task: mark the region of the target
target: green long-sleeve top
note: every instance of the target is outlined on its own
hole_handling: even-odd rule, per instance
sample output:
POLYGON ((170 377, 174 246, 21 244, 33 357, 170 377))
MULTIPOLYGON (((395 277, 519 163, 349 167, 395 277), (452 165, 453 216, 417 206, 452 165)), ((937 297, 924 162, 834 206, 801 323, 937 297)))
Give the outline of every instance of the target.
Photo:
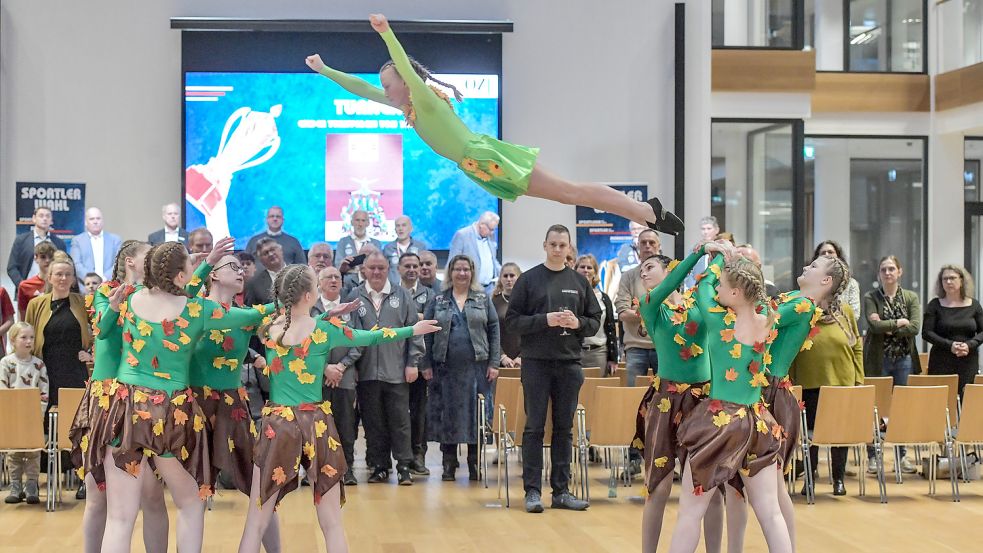
POLYGON ((896 319, 889 319, 885 312, 886 299, 882 289, 879 287, 865 294, 863 304, 863 319, 866 323, 868 330, 864 338, 864 359, 865 373, 870 376, 882 376, 884 355, 885 340, 888 334, 892 334, 903 337, 908 343, 908 348, 912 362, 912 374, 918 374, 921 370, 915 337, 920 333, 922 319, 920 299, 915 292, 899 288, 897 292, 901 297, 908 315, 909 325, 900 328, 896 319), (881 320, 877 321, 870 320, 871 314, 878 314, 881 320))
POLYGON ((835 321, 827 322, 820 320, 816 328, 821 330, 812 338, 813 344, 811 348, 800 352, 795 358, 790 371, 792 381, 806 389, 815 389, 825 386, 852 386, 864 383, 863 345, 852 309, 845 301, 841 305, 842 312, 835 321))
POLYGON ((241 387, 241 369, 249 348, 249 340, 259 326, 273 309, 273 303, 247 309, 233 307, 206 299, 206 312, 220 309, 228 313, 235 310, 236 315, 228 320, 246 324, 246 326, 231 325, 226 328, 209 330, 197 343, 191 360, 190 381, 191 386, 211 388, 217 390, 231 390, 241 387))
MULTIPOLYGON (((458 164, 462 162, 467 143, 477 137, 454 112, 452 107, 445 98, 432 88, 414 71, 407 55, 391 29, 380 35, 386 44, 397 71, 410 90, 411 105, 394 107, 402 109, 422 140, 438 154, 458 164)), ((382 89, 374 86, 364 80, 326 66, 319 72, 346 90, 360 97, 386 105, 391 105, 382 89)))
POLYGON ((769 373, 776 378, 783 378, 788 375, 793 362, 799 353, 810 349, 813 345, 813 339, 819 331, 815 324, 822 315, 822 310, 818 308, 812 299, 801 295, 800 291, 797 290, 781 294, 777 302, 777 310, 778 318, 776 323, 777 335, 769 349, 770 361, 767 365, 769 373))
POLYGON ((735 336, 735 325, 737 317, 733 310, 719 304, 717 300, 716 283, 724 263, 722 255, 717 255, 708 268, 699 278, 695 293, 696 307, 700 310, 707 328, 707 347, 710 363, 710 398, 745 405, 757 403, 761 397, 762 387, 768 385, 764 360, 770 341, 775 333, 771 332, 768 340, 751 344, 740 343, 735 336), (707 277, 712 273, 717 279, 707 277))
MULTIPOLYGON (((705 253, 702 248, 676 265, 661 283, 650 291, 639 304, 639 311, 644 325, 655 347, 659 363, 659 376, 669 381, 691 384, 710 381, 710 364, 708 356, 704 354, 707 340, 707 328, 700 310, 696 308, 692 290, 686 292, 681 303, 677 305, 669 303, 668 298, 681 284, 705 253)), ((711 272, 710 278, 717 279, 711 272)))
POLYGON ((321 403, 324 369, 330 350, 337 347, 358 347, 371 346, 394 341, 407 339, 413 336, 413 327, 385 328, 374 330, 357 330, 349 328, 338 317, 327 320, 317 317, 315 329, 300 345, 281 345, 271 338, 265 340, 267 366, 264 370, 270 381, 270 401, 285 406, 294 406, 305 404, 321 403))
MULTIPOLYGON (((94 360, 92 380, 101 380, 115 378, 120 364, 122 347, 122 333, 111 330, 118 322, 119 314, 111 311, 109 297, 115 288, 121 284, 115 281, 111 281, 102 284, 93 295, 92 306, 94 313, 93 333, 97 338, 94 344, 94 360), (108 330, 103 333, 103 327, 108 330)), ((185 288, 189 295, 196 295, 202 286, 204 280, 213 267, 206 262, 202 262, 195 271, 191 280, 185 288)), ((138 291, 144 287, 138 283, 134 287, 134 292, 138 291)))

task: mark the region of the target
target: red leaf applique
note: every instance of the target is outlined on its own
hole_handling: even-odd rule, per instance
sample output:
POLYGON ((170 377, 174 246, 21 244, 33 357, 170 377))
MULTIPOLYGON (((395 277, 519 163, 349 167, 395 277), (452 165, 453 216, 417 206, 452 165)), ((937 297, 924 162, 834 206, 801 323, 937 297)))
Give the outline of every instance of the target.
POLYGON ((222 347, 223 351, 227 352, 231 351, 234 347, 234 339, 230 336, 226 335, 222 343, 222 347))
POLYGON ((691 336, 695 336, 697 332, 698 328, 698 322, 690 322, 685 325, 684 330, 687 335, 691 336))
POLYGON ((174 334, 175 330, 175 325, 173 321, 165 320, 161 322, 161 326, 166 336, 170 336, 174 334))

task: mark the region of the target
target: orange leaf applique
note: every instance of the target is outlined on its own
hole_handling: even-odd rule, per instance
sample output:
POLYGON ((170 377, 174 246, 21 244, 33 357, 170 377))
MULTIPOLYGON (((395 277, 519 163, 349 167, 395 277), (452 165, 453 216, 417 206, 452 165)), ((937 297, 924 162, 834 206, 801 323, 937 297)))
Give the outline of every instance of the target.
POLYGON ((725 329, 720 332, 721 340, 727 343, 734 341, 735 329, 725 329))
POLYGON ((337 473, 337 469, 327 464, 321 467, 321 472, 330 478, 334 477, 337 473))
POLYGON ((275 438, 276 437, 276 433, 272 426, 267 425, 264 431, 265 436, 269 439, 271 440, 275 438))
POLYGON ((180 347, 179 345, 174 343, 167 340, 162 340, 162 345, 167 349, 173 352, 175 352, 179 351, 180 347))
POLYGON ((285 472, 282 466, 278 466, 274 468, 272 476, 272 481, 278 485, 282 485, 286 482, 286 477, 285 472))
POLYGON ((125 464, 125 469, 130 475, 134 477, 138 477, 140 470, 140 463, 137 461, 131 461, 125 464))
POLYGON ((164 320, 160 323, 165 336, 170 336, 174 334, 175 330, 175 322, 167 320, 164 320))
POLYGON ((211 315, 211 319, 219 319, 223 318, 225 314, 222 309, 218 308, 215 308, 212 313, 211 315))
POLYGON ((178 317, 175 321, 176 326, 182 329, 186 329, 189 325, 188 321, 182 317, 178 317))
POLYGON ((733 368, 729 368, 725 373, 725 377, 727 381, 732 382, 736 381, 738 377, 737 371, 733 368))
POLYGON ((133 352, 127 352, 127 362, 131 367, 135 367, 139 364, 139 360, 131 353, 133 352))
POLYGON ((174 410, 173 415, 175 425, 183 425, 187 422, 189 417, 184 411, 180 410, 174 410))
POLYGON ((809 312, 811 307, 808 301, 803 300, 797 303, 794 309, 795 312, 801 314, 809 312))

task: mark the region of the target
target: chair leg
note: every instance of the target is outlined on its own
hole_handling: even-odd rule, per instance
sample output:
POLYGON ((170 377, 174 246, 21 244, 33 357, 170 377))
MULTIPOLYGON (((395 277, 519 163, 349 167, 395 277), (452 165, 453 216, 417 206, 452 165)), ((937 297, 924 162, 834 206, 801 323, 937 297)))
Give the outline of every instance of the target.
POLYGON ((617 497, 617 491, 616 468, 614 460, 614 455, 610 455, 610 448, 606 448, 606 451, 610 457, 611 461, 609 465, 609 490, 608 497, 613 498, 617 497))
POLYGON ((866 455, 861 455, 861 445, 857 445, 854 450, 856 461, 858 468, 858 481, 859 495, 862 497, 866 495, 866 455))
POLYGON ((883 448, 879 440, 875 446, 875 455, 878 460, 878 471, 877 475, 880 494, 881 499, 881 503, 885 504, 887 503, 886 484, 886 479, 884 463, 883 448))
POLYGON ((903 480, 901 466, 901 459, 900 454, 901 448, 898 446, 894 446, 894 462, 896 478, 896 484, 903 484, 903 480))
POLYGON ((960 502, 960 498, 958 486, 959 486, 957 477, 955 471, 956 466, 954 456, 954 449, 951 439, 946 442, 947 455, 949 458, 950 475, 950 480, 953 502, 960 502))
POLYGON ((824 450, 826 454, 829 483, 831 487, 833 484, 832 466, 831 457, 832 447, 825 447, 824 450))

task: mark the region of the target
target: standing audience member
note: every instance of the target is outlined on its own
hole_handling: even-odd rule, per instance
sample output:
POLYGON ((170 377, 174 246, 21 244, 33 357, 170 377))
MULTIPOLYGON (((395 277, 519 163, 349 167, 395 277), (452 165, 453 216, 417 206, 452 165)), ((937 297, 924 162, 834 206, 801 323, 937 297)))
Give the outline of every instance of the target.
POLYGON ((80 280, 89 273, 95 273, 104 280, 112 274, 116 256, 122 243, 121 237, 103 230, 104 224, 103 215, 100 209, 95 207, 91 207, 86 210, 85 217, 86 232, 73 237, 71 241, 70 254, 74 261, 76 274, 80 280))
MULTIPOLYGON (((382 253, 373 243, 365 242, 357 254, 365 256, 358 265, 349 265, 348 261, 343 262, 341 268, 339 268, 343 275, 342 297, 348 299, 356 288, 365 281, 365 262, 371 253, 382 253), (350 267, 349 273, 345 274, 344 267, 350 267)), ((390 277, 389 280, 394 286, 399 284, 398 273, 395 279, 390 277)))
POLYGON ((459 464, 457 456, 457 444, 467 444, 467 462, 470 481, 477 481, 480 475, 478 467, 477 394, 484 394, 488 406, 493 405, 492 384, 498 375, 499 343, 499 321, 493 304, 477 282, 473 261, 464 255, 451 258, 447 268, 448 284, 442 294, 428 304, 424 316, 425 320, 436 320, 440 331, 426 336, 426 353, 423 373, 426 378, 429 374, 431 395, 427 418, 427 440, 439 442, 442 455, 443 481, 453 481, 459 464))
MULTIPOLYGON (((370 347, 351 348, 348 353, 340 362, 348 369, 357 364, 357 395, 360 413, 366 435, 366 460, 371 472, 369 484, 388 481, 392 462, 389 454, 395 459, 399 485, 412 485, 410 466, 413 461, 409 414, 409 386, 419 378, 418 366, 424 352, 424 343, 421 335, 405 341, 392 342, 370 347)), ((389 281, 388 259, 380 252, 375 251, 367 256, 364 269, 366 280, 355 289, 355 296, 361 300, 362 306, 351 314, 350 327, 359 329, 411 327, 419 321, 418 310, 407 292, 389 281)))
POLYGON ((351 225, 352 229, 349 235, 341 238, 337 243, 336 250, 335 264, 345 275, 353 269, 351 263, 354 257, 360 253, 366 244, 370 244, 381 253, 383 246, 377 239, 369 237, 367 233, 369 221, 368 213, 363 210, 356 210, 351 217, 351 225))
POLYGON ((420 279, 421 269, 421 261, 419 255, 415 253, 403 253, 397 261, 398 265, 398 274, 400 286, 407 290, 413 299, 421 316, 426 306, 437 294, 433 289, 421 283, 420 279))
POLYGON ((8 330, 10 329, 14 322, 15 309, 5 288, 0 285, 0 354, 6 352, 6 338, 8 330))
POLYGON ((94 294, 96 290, 103 281, 103 280, 97 273, 87 273, 82 281, 83 285, 81 292, 85 295, 89 295, 94 294))
MULTIPOLYGON (((357 438, 357 421, 355 409, 356 395, 356 370, 352 367, 340 363, 348 354, 350 348, 344 347, 332 348, 324 369, 324 377, 322 391, 323 400, 331 402, 333 414, 348 468, 342 479, 344 485, 357 485, 358 481, 353 472, 354 462, 354 444, 357 438)), ((315 318, 329 312, 340 305, 342 301, 341 294, 342 276, 338 269, 332 265, 322 269, 318 274, 318 285, 319 297, 310 313, 315 318)), ((350 316, 346 314, 339 318, 346 322, 350 320, 350 316)))
POLYGON ((59 254, 52 261, 49 267, 49 281, 51 285, 51 291, 35 298, 28 305, 25 321, 35 329, 35 339, 32 353, 43 361, 47 369, 50 389, 49 407, 58 404, 59 388, 84 388, 89 375, 85 364, 93 359, 89 353, 93 343, 93 338, 83 295, 70 291, 76 280, 73 263, 67 255, 59 254))
POLYGON ((514 332, 504 323, 509 304, 512 291, 517 280, 522 273, 518 265, 512 262, 508 262, 502 265, 501 273, 493 293, 492 301, 495 306, 498 318, 503 324, 500 324, 500 338, 501 350, 500 367, 521 367, 520 344, 520 335, 514 332))
POLYGON ((57 250, 52 242, 44 241, 35 246, 34 263, 38 268, 38 272, 29 278, 22 280, 17 288, 16 296, 18 309, 18 316, 20 320, 24 320, 29 302, 44 293, 50 264, 57 250))
POLYGON ((328 266, 333 266, 334 253, 330 245, 325 242, 316 242, 310 246, 307 256, 307 263, 314 271, 315 275, 321 274, 319 272, 328 266))
MULTIPOLYGON (((424 371, 421 378, 410 384, 410 395, 409 399, 411 434, 411 445, 414 456, 414 460, 410 468, 412 474, 419 475, 429 475, 430 473, 425 464, 425 457, 427 449, 427 422, 428 382, 430 378, 430 373, 424 371)), ((435 295, 431 288, 419 284, 420 257, 415 253, 408 252, 402 254, 398 260, 398 275, 400 279, 400 286, 408 292, 422 320, 425 307, 429 304, 435 295)))
POLYGON ((542 513, 543 505, 541 497, 544 431, 548 407, 551 402, 553 419, 550 480, 553 498, 552 508, 586 510, 588 503, 573 496, 569 490, 572 439, 571 430, 579 392, 584 378, 580 361, 582 338, 596 334, 600 324, 600 307, 586 279, 565 266, 565 258, 570 246, 570 231, 562 225, 553 225, 548 230, 544 244, 546 261, 522 274, 513 289, 505 322, 511 331, 521 335, 522 381, 527 421, 523 434, 522 455, 526 510, 532 513, 542 513))
POLYGON ((937 375, 958 374, 958 392, 961 398, 965 384, 972 384, 979 369, 979 347, 983 340, 983 308, 975 298, 975 287, 971 276, 962 266, 949 264, 942 267, 937 278, 935 290, 936 297, 929 302, 925 311, 921 336, 932 345, 928 363, 928 373, 937 375))
POLYGON ((272 238, 264 237, 259 240, 257 246, 257 254, 263 266, 258 266, 255 276, 246 283, 245 294, 245 305, 259 305, 272 302, 273 298, 272 286, 278 272, 285 266, 282 246, 272 238))
MULTIPOLYGON (((255 275, 256 269, 255 257, 247 252, 241 251, 235 254, 236 258, 238 259, 243 271, 243 276, 244 282, 248 283, 255 275)), ((245 305, 245 286, 242 292, 236 295, 235 300, 238 305, 245 305)))
POLYGON ((204 227, 198 227, 189 233, 187 246, 190 253, 195 254, 207 254, 211 252, 213 248, 214 240, 210 231, 204 227))
POLYGON ((438 295, 442 290, 442 283, 437 274, 437 258, 435 254, 427 249, 418 253, 421 261, 420 276, 420 282, 429 287, 438 295))
POLYGON ((164 227, 148 235, 148 242, 151 246, 166 242, 179 242, 187 246, 188 242, 188 235, 186 230, 180 227, 181 212, 178 203, 170 203, 162 206, 162 218, 164 223, 164 227))
POLYGON ((617 366, 618 358, 618 340, 615 327, 614 311, 610 297, 599 289, 598 262, 591 253, 577 258, 575 270, 584 276, 592 287, 595 296, 601 308, 601 323, 596 335, 584 337, 582 348, 582 365, 586 367, 600 367, 604 375, 613 375, 617 366))
POLYGON ((464 255, 474 260, 479 282, 486 292, 491 292, 491 286, 500 273, 501 265, 497 256, 497 244, 493 239, 501 218, 493 212, 485 211, 476 222, 460 229, 453 236, 449 250, 449 257, 464 255))
POLYGON ((284 264, 306 264, 307 260, 302 246, 298 239, 288 234, 283 231, 284 219, 284 213, 282 208, 274 205, 267 210, 266 221, 267 228, 262 232, 252 236, 248 242, 245 251, 257 256, 262 264, 262 256, 257 255, 259 243, 263 238, 269 238, 281 245, 284 264))
MULTIPOLYGON (((717 218, 713 216, 705 216, 700 221, 700 227, 701 239, 704 241, 712 241, 716 239, 720 233, 720 229, 717 218)), ((706 271, 710 261, 710 256, 704 255, 688 276, 684 283, 684 287, 688 289, 696 285, 696 276, 701 274, 706 271)), ((760 260, 758 264, 760 267, 760 260)))
MULTIPOLYGON (((623 326, 623 337, 628 382, 633 384, 636 376, 645 376, 650 369, 657 374, 658 364, 652 341, 647 335, 637 308, 639 299, 644 297, 648 292, 640 277, 640 266, 623 273, 614 305, 619 319, 623 326)), ((643 261, 649 257, 658 254, 661 249, 660 239, 654 231, 646 229, 639 236, 639 253, 643 261)))
MULTIPOLYGON (((864 318, 869 329, 864 338, 864 367, 866 376, 891 376, 895 386, 906 385, 908 375, 921 372, 915 337, 919 334, 921 322, 921 301, 915 292, 902 289, 900 281, 904 271, 897 257, 890 255, 881 259, 878 266, 880 286, 864 295, 864 318)), ((906 473, 916 473, 916 467, 905 456, 905 447, 897 450, 901 460, 901 470, 906 473)), ((878 467, 871 448, 867 451, 871 461, 869 471, 876 472, 878 467)))
MULTIPOLYGON (((41 399, 40 411, 45 411, 48 398, 48 383, 45 365, 40 359, 32 354, 35 337, 33 328, 27 322, 19 322, 10 327, 8 335, 13 347, 12 353, 0 359, 0 389, 39 388, 41 399)), ((8 504, 15 504, 25 500, 29 504, 39 504, 39 495, 40 451, 8 453, 6 462, 10 477, 10 491, 4 501, 8 504)))
MULTIPOLYGON (((406 253, 413 253, 418 254, 423 251, 427 250, 427 245, 423 242, 412 237, 413 225, 412 221, 408 216, 402 215, 396 218, 394 222, 394 229, 397 236, 396 240, 385 245, 382 250, 383 254, 389 259, 392 268, 391 271, 394 272, 399 263, 400 257, 406 253)), ((397 277, 394 273, 391 277, 397 277)))
POLYGON ((37 207, 34 212, 32 220, 34 224, 28 232, 19 233, 13 242, 7 265, 7 273, 16 289, 23 280, 38 274, 39 268, 34 257, 36 246, 43 242, 50 242, 57 250, 66 251, 66 246, 63 240, 51 232, 52 218, 52 211, 46 207, 37 207))
POLYGON ((638 238, 641 232, 647 226, 631 221, 629 223, 629 231, 631 235, 631 240, 620 247, 616 257, 619 268, 622 272, 632 269, 641 263, 638 250, 638 238))
MULTIPOLYGON (((845 291, 841 299, 850 306, 855 317, 859 320, 861 313, 860 285, 852 275, 845 291)), ((836 257, 842 260, 846 263, 847 261, 844 255, 844 251, 837 241, 827 240, 818 244, 814 253, 813 261, 821 255, 836 257)))

